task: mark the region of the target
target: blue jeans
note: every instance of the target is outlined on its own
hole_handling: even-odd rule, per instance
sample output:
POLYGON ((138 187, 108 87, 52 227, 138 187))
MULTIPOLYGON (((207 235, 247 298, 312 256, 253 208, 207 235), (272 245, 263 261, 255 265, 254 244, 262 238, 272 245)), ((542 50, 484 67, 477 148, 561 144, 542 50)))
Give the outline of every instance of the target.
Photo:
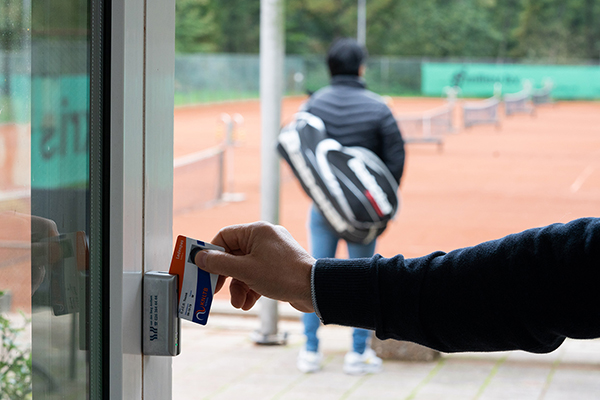
MULTIPOLYGON (((329 227, 325 219, 313 204, 310 210, 309 217, 309 226, 311 251, 314 258, 330 258, 335 257, 335 255, 339 238, 334 230, 329 227)), ((304 332, 307 338, 306 351, 318 351, 319 341, 317 337, 317 331, 320 325, 320 321, 315 313, 303 314, 304 332)), ((369 258, 373 256, 376 244, 376 240, 368 244, 347 243, 349 258, 369 258)), ((353 351, 362 354, 365 350, 372 331, 356 328, 353 331, 353 351)))

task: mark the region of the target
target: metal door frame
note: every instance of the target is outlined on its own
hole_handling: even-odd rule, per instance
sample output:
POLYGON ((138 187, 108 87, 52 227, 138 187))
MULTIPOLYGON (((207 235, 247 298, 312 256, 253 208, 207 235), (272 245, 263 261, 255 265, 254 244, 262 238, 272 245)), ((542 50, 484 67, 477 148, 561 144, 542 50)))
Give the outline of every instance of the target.
POLYGON ((142 329, 142 281, 145 271, 168 270, 172 249, 172 216, 174 45, 175 0, 113 0, 111 5, 110 138, 110 235, 109 278, 110 304, 108 353, 110 360, 109 383, 109 399, 171 399, 172 359, 168 357, 150 357, 142 355, 141 337, 142 329))

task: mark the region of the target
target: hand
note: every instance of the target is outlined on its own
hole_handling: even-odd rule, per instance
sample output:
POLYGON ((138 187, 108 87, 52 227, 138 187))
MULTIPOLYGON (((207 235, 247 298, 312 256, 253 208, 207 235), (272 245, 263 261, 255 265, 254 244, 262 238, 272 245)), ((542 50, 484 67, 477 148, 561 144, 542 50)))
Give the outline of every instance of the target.
MULTIPOLYGON (((30 241, 31 247, 31 274, 32 294, 36 291, 43 281, 46 274, 46 266, 60 259, 60 250, 57 244, 52 244, 45 240, 59 235, 55 221, 44 218, 10 211, 0 213, 0 224, 6 226, 12 226, 16 227, 13 232, 31 232, 31 237, 30 241)), ((28 241, 30 238, 22 238, 28 241)))
POLYGON ((44 239, 56 237, 59 233, 55 222, 48 219, 31 215, 31 230, 32 288, 32 295, 36 291, 43 281, 46 274, 46 267, 59 260, 61 256, 58 243, 50 243, 44 239))
POLYGON ((208 272, 220 275, 217 291, 221 288, 226 277, 233 277, 230 287, 231 303, 234 307, 246 310, 252 308, 261 295, 277 300, 288 302, 295 308, 303 312, 313 312, 311 289, 311 270, 315 261, 293 238, 285 228, 262 222, 230 226, 222 229, 213 239, 211 243, 224 247, 227 253, 213 250, 200 251, 196 256, 195 261, 199 268, 208 272))

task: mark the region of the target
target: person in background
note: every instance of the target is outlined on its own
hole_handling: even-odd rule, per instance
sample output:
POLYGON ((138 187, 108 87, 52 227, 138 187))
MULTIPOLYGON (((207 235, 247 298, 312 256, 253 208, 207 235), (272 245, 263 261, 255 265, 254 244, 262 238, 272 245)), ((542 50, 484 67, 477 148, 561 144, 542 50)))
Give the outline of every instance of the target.
MULTIPOLYGON (((405 155, 404 142, 395 119, 382 97, 366 89, 364 79, 366 51, 355 40, 348 38, 340 38, 332 44, 327 55, 327 61, 331 77, 330 85, 313 93, 301 109, 318 117, 324 122, 328 136, 345 146, 359 146, 369 149, 379 156, 399 183, 403 172, 405 155)), ((343 369, 345 373, 357 375, 379 372, 382 366, 382 361, 369 346, 372 331, 356 328, 352 331, 353 341, 352 349, 345 356, 343 369)), ((312 255, 317 258, 334 258, 340 237, 327 223, 320 211, 314 205, 310 208, 308 225, 310 246, 312 255)), ((321 323, 315 313, 303 314, 304 331, 306 338, 306 346, 298 354, 297 367, 303 372, 315 372, 321 369, 322 355, 319 351, 319 340, 316 334, 321 323)), ((373 256, 376 245, 376 239, 367 244, 347 242, 349 258, 363 258, 373 256)))

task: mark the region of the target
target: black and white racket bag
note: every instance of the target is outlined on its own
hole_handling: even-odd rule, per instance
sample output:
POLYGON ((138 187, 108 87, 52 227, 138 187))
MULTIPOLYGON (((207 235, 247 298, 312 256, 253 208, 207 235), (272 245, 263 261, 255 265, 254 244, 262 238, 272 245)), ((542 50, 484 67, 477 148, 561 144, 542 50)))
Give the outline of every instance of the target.
POLYGON ((345 240, 354 243, 369 243, 384 231, 388 223, 394 216, 399 208, 398 185, 390 171, 376 154, 364 147, 347 147, 327 136, 324 123, 321 119, 307 112, 301 112, 295 115, 295 120, 283 128, 278 137, 278 151, 287 162, 300 182, 304 190, 309 196, 333 229, 345 240))

